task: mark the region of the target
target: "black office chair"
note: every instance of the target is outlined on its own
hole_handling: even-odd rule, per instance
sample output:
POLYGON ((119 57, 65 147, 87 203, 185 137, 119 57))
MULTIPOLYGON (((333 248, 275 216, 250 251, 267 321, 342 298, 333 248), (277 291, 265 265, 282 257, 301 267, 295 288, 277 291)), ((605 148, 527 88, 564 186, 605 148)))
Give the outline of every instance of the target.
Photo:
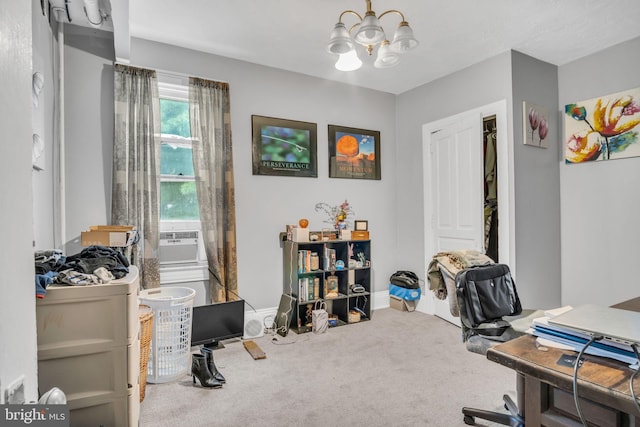
MULTIPOLYGON (((455 273, 455 277, 443 267, 439 268, 446 286, 452 315, 461 317, 462 338, 468 351, 485 355, 490 347, 523 335, 530 324, 531 319, 542 316, 540 311, 522 310, 515 286, 508 267, 502 263, 468 268, 455 273)), ((524 381, 521 375, 517 375, 518 406, 506 393, 503 397, 504 406, 508 413, 504 413, 466 407, 462 408, 465 424, 474 425, 477 418, 509 426, 524 426, 523 402, 523 387, 524 381)))

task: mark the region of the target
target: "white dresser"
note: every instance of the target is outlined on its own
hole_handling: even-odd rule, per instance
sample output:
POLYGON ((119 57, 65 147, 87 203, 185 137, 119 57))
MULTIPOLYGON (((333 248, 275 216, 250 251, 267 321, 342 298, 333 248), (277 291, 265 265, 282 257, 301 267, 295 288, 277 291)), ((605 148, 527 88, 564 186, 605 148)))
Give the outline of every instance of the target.
POLYGON ((129 275, 108 284, 81 286, 66 286, 56 285, 47 287, 45 299, 38 299, 36 303, 38 358, 38 380, 40 395, 53 387, 59 387, 66 395, 69 407, 71 426, 138 426, 140 404, 139 399, 140 355, 138 303, 139 276, 137 266, 130 266, 129 275))

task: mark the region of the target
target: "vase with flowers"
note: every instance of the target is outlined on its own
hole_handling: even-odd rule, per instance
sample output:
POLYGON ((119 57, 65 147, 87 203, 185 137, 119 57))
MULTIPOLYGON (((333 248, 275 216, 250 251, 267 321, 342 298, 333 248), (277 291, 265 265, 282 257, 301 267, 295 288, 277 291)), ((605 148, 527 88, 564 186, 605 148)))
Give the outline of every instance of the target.
POLYGON ((340 231, 349 227, 350 219, 354 214, 352 209, 347 200, 339 205, 333 206, 323 202, 317 203, 315 207, 316 212, 323 211, 328 215, 328 219, 323 222, 332 224, 336 231, 340 231))

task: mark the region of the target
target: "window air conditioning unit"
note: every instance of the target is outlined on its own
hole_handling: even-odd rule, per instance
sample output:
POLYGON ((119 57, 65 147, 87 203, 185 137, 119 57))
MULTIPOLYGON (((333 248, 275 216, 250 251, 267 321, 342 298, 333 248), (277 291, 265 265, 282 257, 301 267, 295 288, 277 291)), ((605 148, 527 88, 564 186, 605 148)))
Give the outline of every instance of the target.
POLYGON ((198 252, 198 247, 199 231, 180 231, 160 232, 159 252, 160 264, 166 264, 192 263, 199 261, 198 252))

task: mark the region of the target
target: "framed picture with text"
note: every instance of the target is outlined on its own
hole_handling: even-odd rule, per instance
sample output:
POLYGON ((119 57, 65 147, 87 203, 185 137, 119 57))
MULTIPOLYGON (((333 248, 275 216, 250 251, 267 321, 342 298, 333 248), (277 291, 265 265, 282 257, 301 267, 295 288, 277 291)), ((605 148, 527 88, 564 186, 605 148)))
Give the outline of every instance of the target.
POLYGON ((252 115, 252 153, 253 175, 267 175, 305 177, 317 177, 317 125, 313 123, 283 119, 252 115))
POLYGON ((329 178, 369 179, 374 180, 381 180, 380 151, 380 132, 339 126, 329 124, 328 128, 329 164, 329 178))

